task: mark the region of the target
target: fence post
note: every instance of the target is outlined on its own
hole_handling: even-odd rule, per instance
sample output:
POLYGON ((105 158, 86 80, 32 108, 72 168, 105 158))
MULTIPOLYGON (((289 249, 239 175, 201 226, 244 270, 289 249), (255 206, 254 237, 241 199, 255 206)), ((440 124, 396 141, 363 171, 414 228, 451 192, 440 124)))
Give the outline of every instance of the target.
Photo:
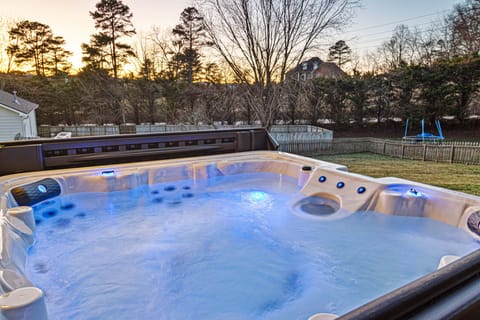
POLYGON ((401 157, 403 160, 405 151, 405 146, 406 145, 402 144, 402 152, 401 157))
POLYGON ((426 161, 426 155, 427 145, 425 144, 423 144, 423 161, 426 161))
POLYGON ((450 163, 453 163, 454 159, 454 155, 455 147, 452 143, 451 150, 450 159, 450 163))

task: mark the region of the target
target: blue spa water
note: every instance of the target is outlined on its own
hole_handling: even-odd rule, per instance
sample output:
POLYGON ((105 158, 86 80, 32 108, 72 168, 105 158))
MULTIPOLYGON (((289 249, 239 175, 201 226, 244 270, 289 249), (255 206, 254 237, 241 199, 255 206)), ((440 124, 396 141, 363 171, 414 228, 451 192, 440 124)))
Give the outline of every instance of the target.
POLYGON ((447 254, 462 256, 478 248, 479 244, 461 230, 432 220, 408 217, 388 216, 371 212, 357 213, 345 219, 327 222, 305 219, 292 213, 290 200, 298 192, 295 179, 275 174, 263 173, 218 177, 203 181, 177 181, 127 191, 106 193, 83 193, 56 198, 34 206, 37 225, 36 242, 30 250, 26 268, 28 277, 45 292, 50 319, 305 319, 318 312, 342 314, 382 294, 435 270, 441 257, 447 254))

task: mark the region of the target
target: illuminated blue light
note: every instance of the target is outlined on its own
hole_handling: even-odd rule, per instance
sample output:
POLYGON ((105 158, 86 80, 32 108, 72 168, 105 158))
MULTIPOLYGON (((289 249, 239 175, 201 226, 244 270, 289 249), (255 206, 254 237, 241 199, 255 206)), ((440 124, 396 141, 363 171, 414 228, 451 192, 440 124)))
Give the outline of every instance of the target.
POLYGON ((345 183, 341 181, 337 183, 336 187, 340 189, 344 187, 345 185, 345 183))
POLYGON ((357 191, 360 195, 361 194, 365 192, 366 190, 366 188, 362 186, 358 188, 357 191))
POLYGON ((106 171, 102 171, 102 176, 107 177, 111 177, 115 176, 115 174, 114 170, 110 170, 106 171))
POLYGON ((266 194, 263 192, 259 191, 255 191, 250 194, 251 200, 255 201, 256 202, 264 201, 266 198, 266 194))
POLYGON ((45 186, 41 184, 37 186, 38 191, 42 193, 47 193, 47 189, 46 186, 45 186))
POLYGON ((272 205, 272 199, 270 195, 266 192, 258 190, 251 190, 242 194, 241 199, 242 203, 250 208, 257 209, 263 209, 270 208, 272 205))
POLYGON ((324 176, 320 176, 322 177, 319 177, 319 182, 323 183, 328 179, 324 176))

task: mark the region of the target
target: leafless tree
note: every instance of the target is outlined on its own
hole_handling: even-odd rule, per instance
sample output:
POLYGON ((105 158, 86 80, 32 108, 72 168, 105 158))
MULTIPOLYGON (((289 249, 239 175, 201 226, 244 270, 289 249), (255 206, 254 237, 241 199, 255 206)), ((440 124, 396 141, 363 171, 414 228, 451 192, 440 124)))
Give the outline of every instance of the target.
POLYGON ((181 53, 181 45, 175 40, 171 31, 172 30, 162 29, 158 27, 153 27, 150 33, 149 38, 153 42, 154 46, 155 56, 155 63, 161 77, 172 80, 179 79, 180 67, 177 61, 172 58, 181 53))
POLYGON ((412 43, 412 49, 414 53, 416 63, 422 65, 431 66, 437 59, 437 47, 438 39, 436 34, 433 29, 422 30, 414 29, 414 37, 412 43))
POLYGON ((456 5, 454 11, 447 19, 451 31, 450 32, 452 46, 455 55, 465 55, 478 54, 480 51, 480 0, 468 0, 463 4, 456 5))
POLYGON ((384 59, 388 69, 394 70, 412 61, 413 56, 413 52, 412 47, 414 40, 412 33, 409 28, 405 25, 398 25, 394 30, 391 39, 383 43, 383 44, 380 48, 380 50, 383 54, 384 59))
POLYGON ((200 7, 205 20, 206 30, 210 36, 214 46, 237 76, 242 82, 251 84, 250 96, 249 101, 262 124, 266 126, 271 125, 278 110, 274 82, 283 80, 288 70, 299 63, 309 51, 317 47, 321 38, 326 32, 343 27, 356 9, 361 0, 203 0, 200 7))
POLYGON ((156 65, 155 62, 157 57, 155 43, 153 42, 148 34, 139 31, 136 35, 135 40, 132 46, 133 50, 135 54, 131 59, 131 63, 135 68, 135 70, 141 78, 152 80, 158 72, 156 69, 156 65))
POLYGON ((411 38, 409 47, 411 48, 411 55, 412 59, 409 63, 414 63, 418 65, 431 66, 440 60, 448 60, 451 56, 451 43, 449 40, 449 35, 448 20, 443 21, 439 20, 431 23, 432 24, 424 29, 414 28, 411 34, 411 38))
POLYGON ((5 17, 0 17, 0 70, 8 73, 12 70, 14 63, 14 57, 13 53, 9 52, 7 49, 10 41, 8 32, 17 22, 13 20, 5 17))
POLYGON ((386 71, 386 66, 383 60, 382 55, 380 50, 375 50, 377 51, 370 51, 366 52, 361 60, 361 65, 364 71, 373 74, 378 74, 386 71))

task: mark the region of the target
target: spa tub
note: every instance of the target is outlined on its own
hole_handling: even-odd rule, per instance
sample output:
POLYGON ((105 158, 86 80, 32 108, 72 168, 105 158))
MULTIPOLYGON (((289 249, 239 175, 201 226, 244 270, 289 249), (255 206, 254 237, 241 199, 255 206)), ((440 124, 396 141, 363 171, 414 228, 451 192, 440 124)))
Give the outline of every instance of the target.
MULTIPOLYGON (((117 214, 116 220, 137 206, 147 206, 146 216, 153 211, 164 213, 167 224, 140 234, 149 235, 160 229, 159 238, 168 233, 170 242, 187 229, 198 230, 197 234, 157 254, 166 254, 157 261, 159 271, 185 268, 181 276, 176 273, 172 279, 151 279, 152 283, 168 282, 182 287, 168 293, 160 292, 158 296, 165 300, 175 296, 163 310, 151 309, 151 318, 266 318, 326 319, 330 316, 348 319, 396 317, 400 318, 418 314, 440 319, 448 315, 469 315, 478 311, 478 299, 475 294, 478 284, 480 203, 479 197, 396 178, 372 178, 348 172, 344 166, 271 150, 247 152, 176 159, 24 173, 0 177, 1 249, 0 263, 1 313, 4 319, 59 319, 66 316, 54 304, 60 304, 55 295, 69 295, 70 289, 57 294, 58 286, 49 287, 49 283, 57 281, 64 275, 48 275, 58 268, 38 252, 44 242, 50 248, 57 242, 69 242, 74 232, 85 233, 90 226, 85 221, 86 214, 91 224, 103 223, 117 214), (361 240, 363 227, 375 225, 370 233, 381 233, 383 229, 402 225, 400 232, 402 241, 409 241, 413 230, 423 232, 439 226, 443 233, 458 232, 459 236, 442 238, 440 242, 458 243, 459 247, 438 251, 420 271, 397 280, 396 268, 415 269, 415 256, 410 256, 407 249, 390 258, 375 257, 364 260, 357 253, 370 245, 376 251, 398 245, 399 239, 388 231, 380 238, 361 240), (254 284, 237 294, 231 293, 239 284, 228 284, 232 289, 214 288, 208 291, 204 283, 193 289, 188 285, 209 276, 195 268, 207 260, 214 265, 221 265, 216 280, 228 282, 229 269, 247 269, 247 273, 238 277, 254 284), (350 302, 342 302, 333 294, 321 301, 324 291, 343 285, 338 294, 367 291, 356 282, 365 284, 377 281, 389 283, 386 287, 374 287, 371 293, 350 302), (343 266, 316 261, 327 254, 316 249, 331 242, 326 252, 340 251, 354 267, 343 272, 343 266), (216 250, 220 239, 229 238, 235 249, 229 248, 223 253, 216 252, 206 258, 196 256, 196 250, 216 250), (397 258, 399 262, 386 268, 385 279, 380 281, 371 272, 364 275, 362 271, 397 258), (205 291, 213 296, 204 299, 219 300, 219 292, 235 302, 227 299, 204 310, 196 299, 205 291), (271 261, 257 263, 261 266, 278 265, 278 276, 252 268, 260 255, 271 256, 271 261), (230 252, 251 244, 254 258, 247 266, 243 265, 244 256, 230 257, 230 252), (265 292, 258 293, 259 301, 240 301, 247 291, 252 295, 257 291, 255 283, 271 276, 272 280, 265 283, 265 292), (234 216, 241 215, 245 225, 234 225, 224 212, 234 216), (316 239, 315 232, 327 233, 329 229, 337 230, 328 237, 316 239), (197 241, 198 234, 207 234, 219 230, 212 237, 197 241), (244 207, 238 201, 245 202, 249 212, 240 214, 236 207, 244 207), (390 238, 394 245, 378 246, 383 238, 390 238), (297 233, 313 233, 306 239, 295 239, 297 233), (192 219, 199 219, 191 225, 179 227, 180 221, 190 223, 192 219), (97 194, 109 199, 95 203, 97 194), (77 203, 77 197, 83 197, 84 204, 77 203), (220 208, 226 196, 230 201, 220 208), (316 275, 320 265, 326 269, 316 275), (290 259, 294 265, 282 264, 290 259), (319 283, 327 287, 319 291, 319 283), (161 264, 169 260, 168 268, 161 264), (244 304, 247 311, 239 310, 244 304), (217 258, 223 254, 228 258, 217 258)), ((94 319, 100 306, 82 305, 81 298, 90 288, 73 289, 72 296, 78 310, 74 314, 80 319, 94 319)), ((67 247, 58 249, 63 259, 74 258, 67 247)), ((112 299, 102 303, 107 307, 115 307, 117 297, 114 293, 112 299)), ((91 283, 99 284, 104 276, 98 273, 91 283)), ((425 240, 440 237, 435 232, 425 236, 425 240)), ((421 232, 412 243, 423 243, 421 232)), ((419 251, 418 256, 427 255, 428 247, 419 251)), ((118 303, 125 305, 131 299, 123 297, 118 303)), ((155 238, 154 243, 163 249, 164 243, 155 238)), ((136 243, 129 240, 126 245, 135 248, 136 243)), ((85 260, 80 259, 76 264, 85 265, 85 260)), ((134 241, 143 242, 141 235, 134 241)), ((90 247, 101 246, 96 241, 90 247)), ((104 293, 90 299, 100 299, 104 293)))

